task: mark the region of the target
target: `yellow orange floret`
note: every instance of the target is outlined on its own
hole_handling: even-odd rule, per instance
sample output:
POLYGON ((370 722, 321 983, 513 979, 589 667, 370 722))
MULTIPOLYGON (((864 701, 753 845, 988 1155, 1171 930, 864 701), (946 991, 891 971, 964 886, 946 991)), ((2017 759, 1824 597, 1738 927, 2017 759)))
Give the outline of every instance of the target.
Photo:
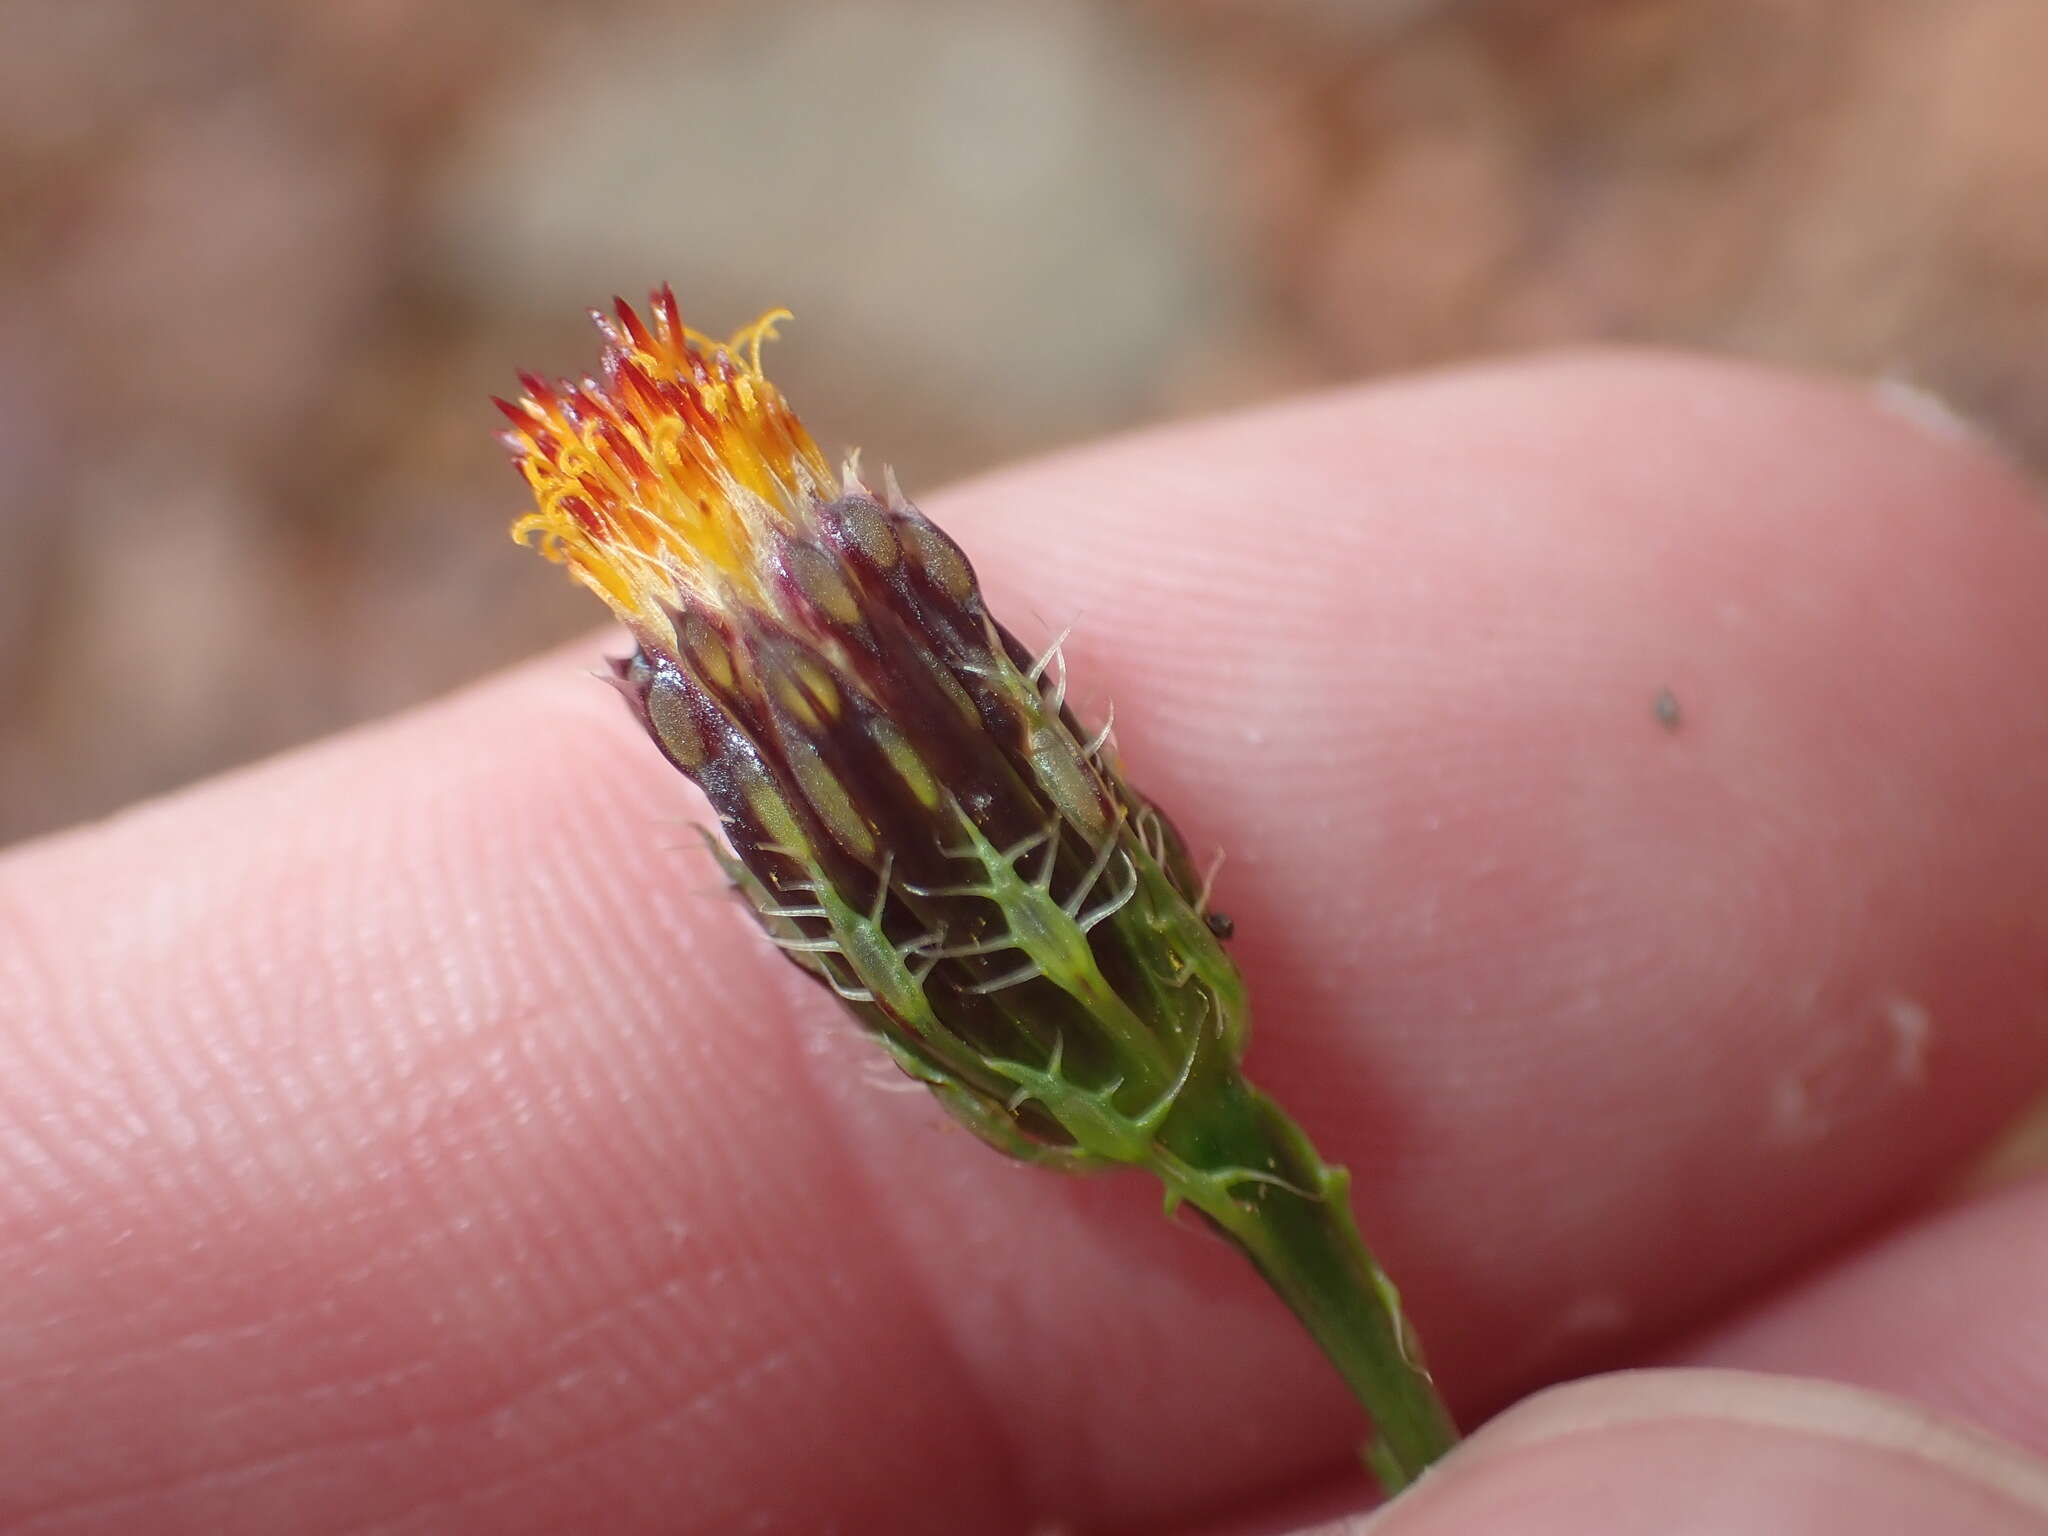
POLYGON ((569 568, 634 629, 663 626, 663 609, 684 594, 721 607, 761 600, 765 563, 775 531, 801 528, 807 506, 839 494, 838 482, 805 429, 760 367, 760 347, 788 312, 772 311, 723 342, 683 326, 672 291, 665 286, 651 297, 649 325, 621 299, 614 317, 592 312, 605 340, 600 377, 554 383, 522 373, 525 395, 516 403, 495 401, 512 425, 502 438, 536 496, 536 510, 514 524, 513 535, 569 568))

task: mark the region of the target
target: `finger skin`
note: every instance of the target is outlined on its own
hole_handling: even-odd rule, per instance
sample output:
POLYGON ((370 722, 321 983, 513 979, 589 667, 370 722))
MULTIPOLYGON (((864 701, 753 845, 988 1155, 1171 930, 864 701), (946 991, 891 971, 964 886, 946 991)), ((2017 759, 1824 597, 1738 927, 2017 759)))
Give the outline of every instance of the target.
POLYGON ((1949 1424, 1904 1403, 1821 1383, 1704 1371, 1646 1373, 1574 1383, 1516 1408, 1446 1461, 1409 1495, 1354 1531, 1387 1536, 1747 1536, 2035 1536, 2048 1527, 2048 1467, 1995 1440, 1949 1424))
POLYGON ((1690 1362, 1825 1376, 1906 1397, 2000 1435, 2038 1454, 2048 1454, 2048 1193, 2048 1179, 2036 1178, 1888 1236, 1676 1350, 1673 1357, 1690 1362))
MULTIPOLYGON (((17 1531, 449 1530, 1022 1529, 1042 1515, 1116 1524, 1161 1519, 1343 1461, 1359 1425, 1326 1371, 1231 1254, 1160 1219, 1141 1182, 1066 1183, 989 1157, 905 1093, 721 901, 682 824, 698 806, 575 663, 555 657, 431 709, 14 855, 0 870, 0 1266, 12 1277, 0 1426, 0 1522, 17 1531)), ((1233 856, 1218 898, 1238 919, 1259 1018, 1252 1068, 1355 1173, 1362 1219, 1411 1296, 1443 1378, 1467 1412, 1714 1309, 1898 1207, 2033 1092, 2046 1066, 2042 870, 2014 832, 2047 818, 2048 718, 2013 705, 2048 688, 2048 522, 2005 472, 1827 387, 1677 360, 1592 360, 1449 376, 1136 439, 932 499, 1020 628, 1081 620, 1070 654, 1087 703, 1111 696, 1136 779, 1233 856), (1651 709, 1666 686, 1682 705, 1675 733, 1651 709)))

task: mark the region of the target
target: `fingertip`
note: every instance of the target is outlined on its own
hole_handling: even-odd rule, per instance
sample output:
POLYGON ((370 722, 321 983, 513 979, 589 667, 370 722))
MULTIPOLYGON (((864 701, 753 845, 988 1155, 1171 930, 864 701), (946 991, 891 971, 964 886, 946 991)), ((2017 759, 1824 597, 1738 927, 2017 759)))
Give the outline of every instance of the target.
POLYGON ((2048 1513, 2048 1467, 2005 1444, 1896 1400, 1825 1382, 1716 1371, 1645 1371, 1580 1381, 1539 1394, 1501 1416, 1364 1527, 1373 1536, 1473 1536, 1512 1528, 1520 1536, 1633 1536, 1650 1529, 1750 1536, 1833 1536, 1852 1531, 1966 1531, 1991 1536, 2039 1532, 2048 1513))

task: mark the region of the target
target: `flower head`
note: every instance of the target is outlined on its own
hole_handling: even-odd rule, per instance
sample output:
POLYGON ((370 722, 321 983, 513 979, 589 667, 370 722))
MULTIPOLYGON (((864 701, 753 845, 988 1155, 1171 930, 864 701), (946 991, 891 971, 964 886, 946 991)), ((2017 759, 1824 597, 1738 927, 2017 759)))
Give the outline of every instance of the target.
POLYGON ((837 476, 760 366, 759 350, 783 312, 773 312, 724 343, 687 329, 667 288, 653 296, 651 325, 624 303, 597 321, 605 341, 599 377, 552 385, 529 376, 504 438, 538 503, 514 528, 597 592, 631 630, 639 648, 614 666, 616 680, 669 760, 701 785, 724 824, 722 857, 772 939, 834 989, 909 1069, 1005 1147, 1117 1159, 1211 1049, 1234 1056, 1243 1038, 1242 988, 1209 923, 1181 841, 1161 813, 1126 786, 1110 757, 1108 732, 1085 733, 1065 705, 1065 668, 1055 653, 1033 656, 988 614, 968 558, 887 480, 877 496, 850 466, 837 476))

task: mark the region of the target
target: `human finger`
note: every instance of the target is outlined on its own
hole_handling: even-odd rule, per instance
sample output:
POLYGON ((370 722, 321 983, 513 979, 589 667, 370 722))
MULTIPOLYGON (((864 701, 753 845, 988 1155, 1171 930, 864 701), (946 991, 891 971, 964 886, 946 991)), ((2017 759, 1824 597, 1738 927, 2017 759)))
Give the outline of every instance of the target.
MULTIPOLYGON (((0 874, 12 910, 4 1098, 17 1159, 2 1234, 17 1262, 23 1390, 8 1397, 13 1513, 60 1530, 185 1521, 224 1531, 287 1507, 342 1526, 539 1530, 594 1516, 613 1529, 1004 1524, 1036 1510, 1134 1522, 1329 1464, 1357 1431, 1325 1372, 1231 1257, 1158 1223, 1151 1195, 1126 1183, 1075 1187, 996 1162, 851 1065, 867 1059, 675 852, 687 798, 596 689, 558 659, 387 726, 14 856, 0 874)), ((2017 1009, 2039 993, 2034 871, 2010 836, 2044 809, 2012 762, 2040 759, 2042 725, 1981 681, 2038 666, 2043 529, 2007 476, 1826 388, 1689 363, 1604 361, 1483 372, 1181 429, 988 482, 935 507, 1003 588, 1082 619, 1075 666, 1115 695, 1137 780, 1240 857, 1225 881, 1261 1015, 1253 1066, 1357 1174, 1360 1202, 1467 1409, 1686 1319, 1868 1221, 1960 1155, 2030 1090, 2045 1049, 2017 1009), (1649 707, 1664 684, 1682 703, 1677 735, 1649 707)))
POLYGON ((1937 1531, 1962 1536, 2032 1536, 2048 1527, 2048 1466, 2006 1444, 1898 1400, 1823 1382, 1720 1371, 1668 1371, 1589 1379, 1547 1392, 1506 1413, 1376 1519, 1326 1528, 1319 1536, 1485 1536, 1508 1530, 1527 1536, 1880 1536, 1937 1531))

